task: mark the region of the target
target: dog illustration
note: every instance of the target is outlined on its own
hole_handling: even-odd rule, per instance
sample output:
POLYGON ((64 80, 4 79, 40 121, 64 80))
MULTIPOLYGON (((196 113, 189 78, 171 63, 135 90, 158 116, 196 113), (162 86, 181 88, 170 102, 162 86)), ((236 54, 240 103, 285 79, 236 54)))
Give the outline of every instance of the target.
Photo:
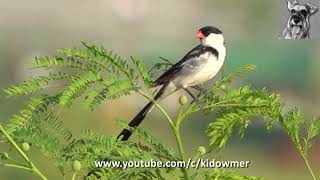
POLYGON ((287 3, 287 7, 290 13, 290 16, 286 26, 284 29, 280 38, 283 39, 309 39, 310 22, 309 21, 310 16, 316 13, 318 9, 316 6, 310 3, 306 3, 305 5, 300 5, 296 0, 292 2, 288 0, 287 3))

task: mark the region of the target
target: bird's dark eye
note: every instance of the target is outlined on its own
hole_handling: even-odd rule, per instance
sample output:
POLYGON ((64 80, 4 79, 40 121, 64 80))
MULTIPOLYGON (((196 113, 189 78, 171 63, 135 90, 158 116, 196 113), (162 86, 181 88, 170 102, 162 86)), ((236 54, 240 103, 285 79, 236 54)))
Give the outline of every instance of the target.
POLYGON ((307 10, 302 10, 300 11, 303 16, 307 16, 308 13, 307 10))
POLYGON ((291 13, 295 13, 295 10, 293 9, 290 10, 291 13))

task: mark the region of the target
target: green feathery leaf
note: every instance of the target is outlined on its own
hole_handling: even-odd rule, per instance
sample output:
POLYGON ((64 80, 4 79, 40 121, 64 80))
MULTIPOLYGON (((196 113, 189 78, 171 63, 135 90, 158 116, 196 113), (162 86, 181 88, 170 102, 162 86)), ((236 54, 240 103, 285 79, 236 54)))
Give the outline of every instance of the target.
POLYGON ((77 58, 81 60, 83 61, 81 62, 87 61, 85 62, 90 63, 90 67, 96 72, 104 70, 108 72, 110 72, 110 64, 107 60, 106 57, 100 55, 100 54, 93 52, 89 49, 71 48, 66 49, 62 48, 57 51, 65 56, 65 57, 73 59, 77 58))
POLYGON ((90 71, 97 72, 93 69, 87 64, 80 61, 81 60, 70 58, 66 58, 58 56, 55 56, 51 57, 35 57, 35 62, 30 64, 29 67, 29 68, 33 69, 44 68, 48 69, 60 67, 71 68, 77 69, 85 71, 90 71))
POLYGON ((112 51, 108 52, 107 51, 106 49, 102 47, 100 48, 96 47, 95 45, 84 42, 83 41, 83 45, 89 50, 93 53, 97 54, 108 59, 112 67, 114 73, 119 74, 119 73, 116 69, 121 71, 129 80, 133 81, 134 79, 134 69, 130 68, 126 61, 124 60, 118 55, 112 51))
POLYGON ((247 64, 249 65, 245 65, 237 70, 229 74, 225 75, 223 79, 213 84, 213 87, 219 88, 222 84, 229 83, 236 78, 241 77, 242 75, 255 70, 256 66, 251 64, 247 64))
POLYGON ((142 62, 142 61, 136 58, 131 57, 132 60, 136 66, 139 71, 140 74, 144 82, 147 86, 147 87, 151 87, 153 83, 152 76, 147 70, 145 66, 142 62))
POLYGON ((223 148, 232 134, 237 124, 239 127, 239 132, 242 137, 245 130, 250 123, 249 118, 253 116, 260 116, 265 117, 271 119, 278 119, 283 109, 283 105, 279 101, 279 96, 273 94, 269 94, 265 89, 258 91, 251 90, 248 85, 237 90, 230 90, 224 95, 219 98, 219 102, 213 103, 219 105, 221 110, 216 120, 209 124, 207 132, 210 139, 210 145, 218 147, 223 148))
POLYGON ((177 158, 175 157, 174 152, 173 150, 162 143, 154 136, 150 133, 140 128, 132 128, 128 127, 126 122, 124 121, 117 121, 117 123, 120 127, 124 128, 128 128, 136 135, 141 139, 145 141, 145 142, 153 147, 155 155, 160 158, 164 158, 168 160, 176 160, 177 158))
POLYGON ((111 85, 109 87, 105 94, 104 94, 106 98, 111 99, 115 99, 120 97, 121 96, 125 95, 129 95, 132 90, 137 90, 137 86, 136 88, 132 83, 132 81, 128 80, 119 80, 117 81, 111 85))
POLYGON ((51 73, 47 76, 41 76, 34 78, 30 80, 27 80, 22 83, 18 85, 14 85, 6 89, 4 89, 4 91, 9 97, 19 95, 31 95, 42 90, 47 87, 48 87, 49 83, 49 81, 60 80, 68 80, 77 76, 61 72, 57 72, 59 73, 51 73))
POLYGON ((31 122, 32 121, 40 115, 40 113, 47 111, 49 105, 55 104, 59 101, 58 100, 57 96, 53 96, 43 95, 42 96, 32 97, 28 100, 24 108, 20 111, 18 115, 14 115, 7 126, 7 133, 11 134, 17 130, 18 129, 29 126, 31 122))
POLYGON ((60 99, 60 104, 63 105, 71 105, 73 99, 82 95, 85 91, 89 84, 101 80, 101 74, 97 73, 89 72, 79 77, 74 78, 73 77, 72 82, 65 91, 64 91, 59 99, 60 99))
POLYGON ((91 110, 93 110, 95 106, 96 106, 102 102, 106 97, 105 94, 109 91, 109 87, 114 84, 117 80, 118 79, 114 76, 110 76, 100 82, 97 82, 97 84, 95 88, 90 89, 86 96, 84 101, 82 103, 83 105, 91 110))
POLYGON ((262 180, 264 179, 260 177, 244 176, 240 176, 231 171, 227 170, 214 169, 216 170, 212 171, 202 171, 202 174, 200 171, 200 175, 202 175, 205 177, 201 177, 207 180, 215 179, 218 180, 218 179, 225 180, 262 180))

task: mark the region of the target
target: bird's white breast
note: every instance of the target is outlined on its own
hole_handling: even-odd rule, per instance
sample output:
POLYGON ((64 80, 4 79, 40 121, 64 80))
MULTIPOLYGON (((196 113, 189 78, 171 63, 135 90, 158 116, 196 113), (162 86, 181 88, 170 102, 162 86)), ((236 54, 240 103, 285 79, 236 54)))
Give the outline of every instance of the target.
MULTIPOLYGON (((223 54, 223 58, 218 58, 212 54, 211 54, 208 53, 203 56, 207 56, 206 60, 202 60, 207 62, 203 64, 203 67, 199 68, 200 70, 196 73, 194 75, 190 80, 194 82, 190 82, 188 86, 192 86, 203 83, 209 80, 215 76, 218 73, 222 66, 224 61, 224 56, 223 54)), ((222 56, 222 54, 220 55, 219 53, 219 56, 222 56)))

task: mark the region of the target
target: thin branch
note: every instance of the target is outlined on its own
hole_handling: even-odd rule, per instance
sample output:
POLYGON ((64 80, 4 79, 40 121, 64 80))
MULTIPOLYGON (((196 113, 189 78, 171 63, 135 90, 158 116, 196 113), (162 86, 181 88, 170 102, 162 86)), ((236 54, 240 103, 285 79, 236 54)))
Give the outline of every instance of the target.
POLYGON ((47 180, 47 179, 39 170, 30 160, 28 157, 23 151, 16 143, 11 137, 5 130, 1 124, 0 122, 0 130, 3 135, 7 138, 10 143, 19 153, 27 163, 30 163, 31 168, 34 173, 38 175, 41 179, 47 180))
POLYGON ((30 168, 25 166, 14 164, 0 163, 0 166, 7 167, 16 168, 25 170, 29 171, 33 171, 32 172, 34 171, 30 168))
POLYGON ((302 152, 300 152, 301 156, 303 159, 308 169, 311 176, 312 176, 313 180, 317 180, 317 179, 311 167, 307 158, 307 157, 304 156, 302 152))
POLYGON ((161 112, 166 118, 172 128, 174 128, 174 125, 172 120, 168 114, 166 112, 154 99, 147 95, 143 92, 139 90, 137 92, 152 102, 161 112))
MULTIPOLYGON (((169 123, 171 128, 173 131, 176 138, 177 143, 181 160, 185 161, 185 154, 181 138, 180 133, 180 125, 182 118, 182 108, 180 108, 178 119, 176 120, 176 124, 174 124, 172 120, 168 114, 166 112, 154 99, 147 95, 143 92, 139 90, 138 92, 146 98, 150 100, 162 113, 166 118, 166 119, 169 123)), ((184 174, 186 179, 189 179, 188 173, 186 169, 185 168, 181 168, 181 169, 184 174)))

